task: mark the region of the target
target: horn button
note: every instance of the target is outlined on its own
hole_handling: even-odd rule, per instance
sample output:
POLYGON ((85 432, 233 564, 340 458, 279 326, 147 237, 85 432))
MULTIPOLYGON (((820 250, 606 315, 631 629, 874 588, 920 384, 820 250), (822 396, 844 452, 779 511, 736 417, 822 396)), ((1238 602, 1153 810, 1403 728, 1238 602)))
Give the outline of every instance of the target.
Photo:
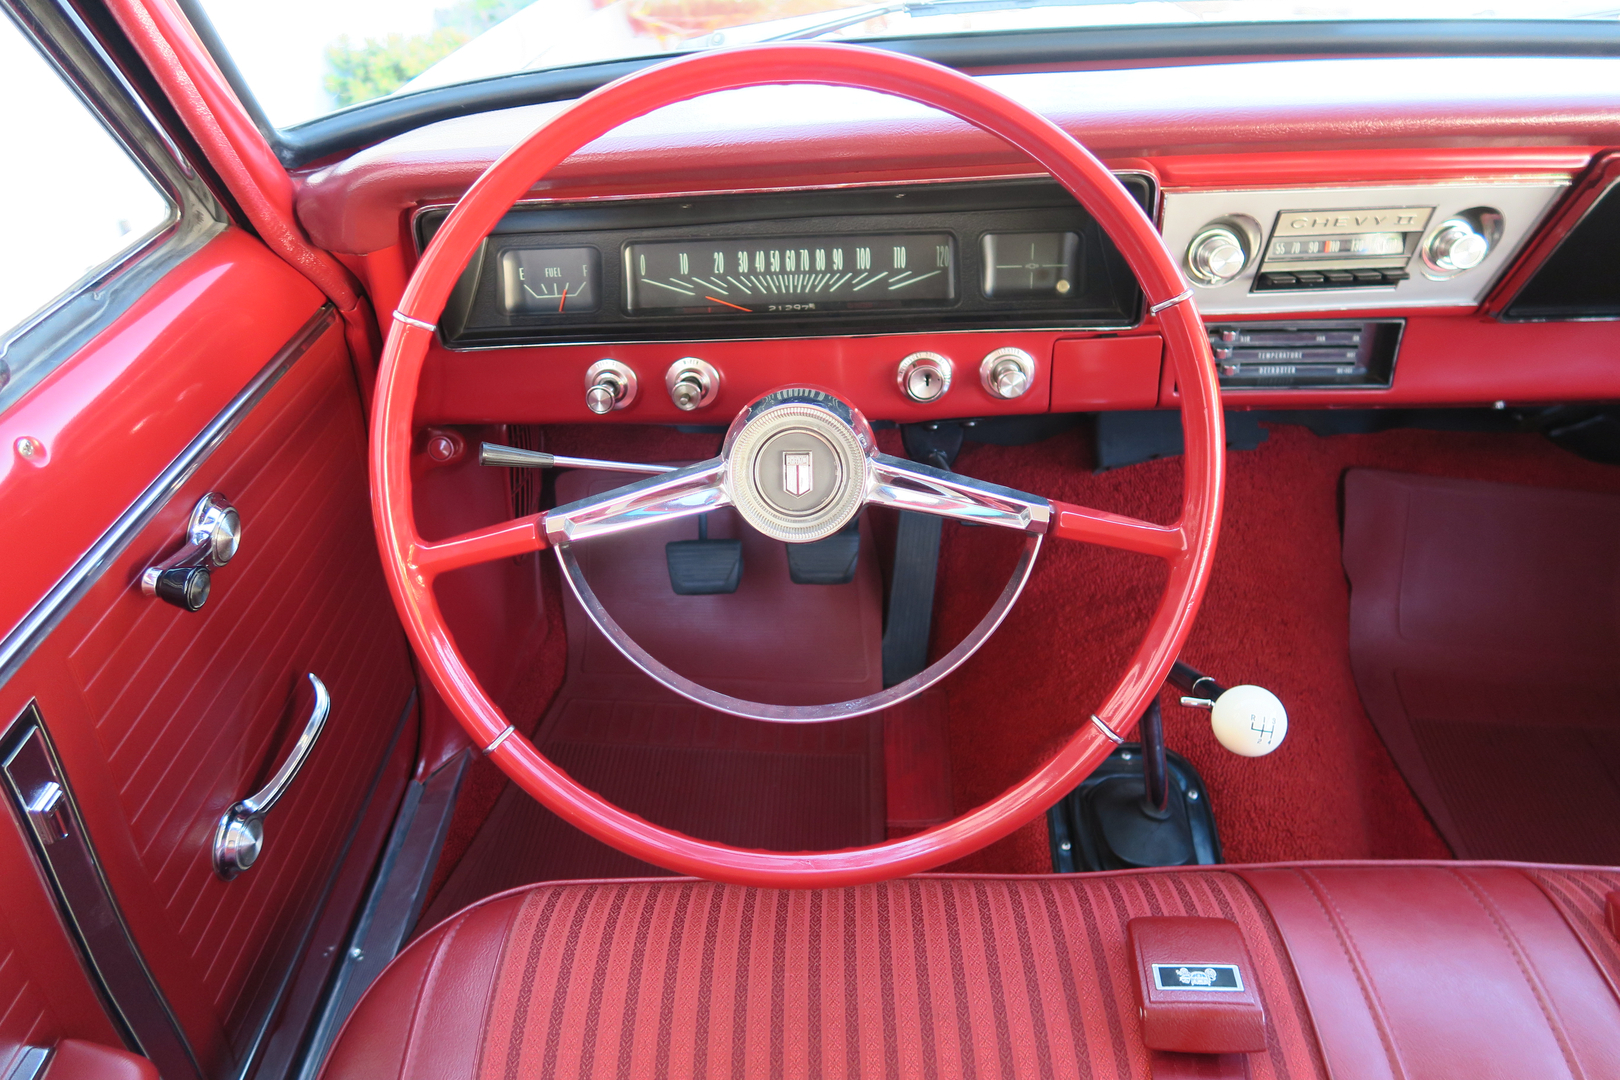
POLYGON ((820 391, 790 390, 765 396, 743 412, 728 434, 723 453, 727 461, 727 488, 738 511, 749 524, 770 537, 789 542, 811 542, 834 534, 853 518, 864 502, 868 457, 872 443, 866 421, 848 404, 820 391))

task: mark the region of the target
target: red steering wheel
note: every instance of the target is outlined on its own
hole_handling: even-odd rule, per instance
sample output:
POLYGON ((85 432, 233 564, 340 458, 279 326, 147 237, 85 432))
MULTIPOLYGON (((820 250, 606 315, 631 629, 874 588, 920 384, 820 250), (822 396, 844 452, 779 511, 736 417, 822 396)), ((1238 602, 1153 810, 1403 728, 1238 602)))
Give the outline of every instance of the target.
MULTIPOLYGON (((779 887, 841 886, 881 880, 928 869, 979 849, 1036 817, 1090 773, 1129 729, 1161 685, 1187 636, 1208 579, 1219 521, 1224 474, 1222 413, 1209 345, 1185 282, 1148 217, 1105 167, 1056 125, 964 75, 927 62, 869 48, 830 44, 784 44, 702 53, 642 71, 593 92, 555 116, 494 163, 472 186, 438 231, 414 272, 390 327, 379 374, 370 434, 371 493, 381 557, 400 616, 423 668, 472 738, 521 787, 570 823, 619 850, 670 870, 733 883, 779 887), (415 532, 409 463, 414 405, 422 366, 444 303, 473 252, 511 206, 556 165, 607 131, 668 104, 723 90, 773 84, 819 84, 871 89, 946 111, 1024 150, 1081 202, 1124 254, 1156 316, 1180 396, 1185 448, 1184 504, 1179 524, 1164 526, 974 483, 933 470, 913 469, 903 479, 941 508, 929 511, 963 518, 988 502, 1017 511, 1005 520, 1032 536, 1030 556, 1041 534, 1157 555, 1170 563, 1169 582, 1148 630, 1117 687, 1053 758, 996 799, 928 831, 864 848, 802 854, 748 850, 686 836, 631 815, 575 782, 515 730, 472 675, 447 629, 433 592, 435 578, 458 567, 567 544, 579 523, 600 522, 625 509, 624 500, 580 513, 581 503, 428 544, 415 532)), ((864 474, 860 495, 865 501, 901 467, 865 445, 845 465, 864 474)), ((775 432, 748 429, 760 402, 740 416, 729 441, 757 445, 775 432)), ((795 390, 769 408, 837 408, 836 399, 817 403, 795 390)), ((859 444, 865 424, 856 414, 840 416, 859 444)), ((723 467, 703 489, 726 492, 723 467)), ((824 423, 820 434, 837 443, 844 433, 824 423)), ((664 481, 657 478, 620 491, 643 491, 664 481)), ((761 715, 761 719, 824 719, 761 715)))

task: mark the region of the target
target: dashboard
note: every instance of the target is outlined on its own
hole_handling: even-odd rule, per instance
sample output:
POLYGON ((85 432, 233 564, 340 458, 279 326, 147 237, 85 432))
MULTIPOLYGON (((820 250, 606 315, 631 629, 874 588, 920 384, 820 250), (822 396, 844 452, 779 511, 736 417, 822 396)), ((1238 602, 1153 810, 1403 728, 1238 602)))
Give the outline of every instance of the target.
MULTIPOLYGON (((489 237, 445 311, 425 368, 417 418, 424 423, 564 422, 592 417, 643 423, 721 423, 751 397, 793 378, 838 390, 874 418, 896 420, 1175 407, 1178 388, 1164 375, 1158 328, 1118 254, 1080 206, 1005 146, 952 119, 866 94, 811 87, 740 92, 675 105, 592 144, 535 187, 489 237)), ((1620 174, 1620 63, 1606 59, 1408 57, 1231 62, 983 76, 985 81, 1054 119, 1102 157, 1158 225, 1204 315, 1229 407, 1487 405, 1620 399, 1620 268, 1620 199, 1605 198, 1620 174)), ((415 259, 460 192, 501 152, 561 106, 537 105, 449 120, 393 138, 301 178, 297 212, 315 242, 343 254, 381 307, 399 297, 415 259)))

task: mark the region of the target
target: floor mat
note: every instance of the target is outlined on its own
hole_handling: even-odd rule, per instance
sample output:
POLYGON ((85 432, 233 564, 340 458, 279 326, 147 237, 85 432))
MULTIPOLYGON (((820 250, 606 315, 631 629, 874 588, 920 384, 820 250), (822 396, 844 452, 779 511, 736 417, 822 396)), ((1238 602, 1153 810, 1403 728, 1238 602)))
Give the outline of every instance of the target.
POLYGON ((1620 705, 1612 692, 1620 673, 1620 496, 1355 469, 1346 476, 1344 564, 1351 580, 1350 647, 1353 672, 1370 716, 1420 800, 1459 857, 1612 865, 1620 863, 1620 705))
MULTIPOLYGON (((694 836, 746 847, 791 851, 837 849, 880 841, 886 832, 883 721, 875 716, 823 724, 772 724, 727 716, 680 699, 639 672, 590 624, 571 595, 564 596, 569 662, 563 685, 532 737, 539 749, 584 785, 639 816, 694 836)), ((745 545, 742 583, 734 595, 676 596, 669 587, 663 544, 697 535, 692 521, 595 540, 578 548, 588 582, 630 635, 675 670, 721 691, 779 704, 825 703, 881 690, 881 601, 879 575, 869 536, 854 581, 844 586, 796 585, 789 581, 784 546, 743 528, 729 511, 711 514, 710 537, 740 537, 745 545)), ((556 817, 515 786, 508 785, 419 923, 424 929, 476 899, 535 881, 655 875, 663 872, 593 840, 556 817)), ((623 476, 577 472, 558 477, 558 500, 567 501, 623 484, 623 476)))

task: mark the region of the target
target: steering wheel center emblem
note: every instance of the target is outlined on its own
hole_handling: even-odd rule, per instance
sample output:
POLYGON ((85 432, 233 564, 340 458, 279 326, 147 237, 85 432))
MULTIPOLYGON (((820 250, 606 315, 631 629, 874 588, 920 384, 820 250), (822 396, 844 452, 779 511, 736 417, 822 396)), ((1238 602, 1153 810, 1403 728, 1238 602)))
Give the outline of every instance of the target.
POLYGON ((791 388, 764 396, 742 412, 728 433, 722 455, 726 461, 725 486, 739 512, 749 524, 770 537, 789 542, 811 542, 833 534, 850 522, 864 502, 873 443, 867 422, 851 406, 824 392, 791 388))
POLYGON ((809 493, 813 487, 813 458, 810 453, 801 451, 782 451, 783 488, 792 496, 801 496, 809 493))

